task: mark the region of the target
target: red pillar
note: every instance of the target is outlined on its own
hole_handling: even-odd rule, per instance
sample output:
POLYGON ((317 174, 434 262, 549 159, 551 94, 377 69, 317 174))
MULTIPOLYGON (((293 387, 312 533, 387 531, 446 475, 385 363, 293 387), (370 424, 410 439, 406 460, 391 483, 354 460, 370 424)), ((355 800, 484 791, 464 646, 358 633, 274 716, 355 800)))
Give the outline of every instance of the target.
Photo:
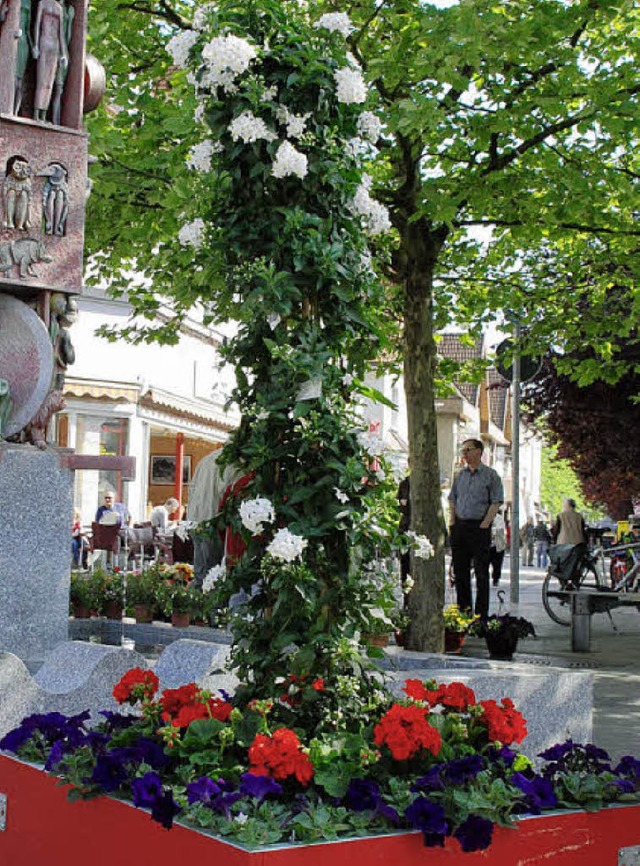
POLYGON ((176 439, 176 459, 174 485, 174 496, 178 501, 181 506, 182 503, 182 483, 184 460, 184 433, 178 433, 176 439))

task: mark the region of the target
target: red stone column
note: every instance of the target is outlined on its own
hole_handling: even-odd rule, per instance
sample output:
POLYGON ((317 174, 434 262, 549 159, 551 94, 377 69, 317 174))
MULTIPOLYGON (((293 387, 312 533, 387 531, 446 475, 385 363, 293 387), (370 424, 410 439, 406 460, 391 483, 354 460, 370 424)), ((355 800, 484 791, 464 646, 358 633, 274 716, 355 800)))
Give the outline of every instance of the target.
POLYGON ((174 496, 178 501, 181 506, 182 500, 182 483, 184 460, 184 433, 178 433, 176 439, 176 460, 175 467, 174 490, 174 496))

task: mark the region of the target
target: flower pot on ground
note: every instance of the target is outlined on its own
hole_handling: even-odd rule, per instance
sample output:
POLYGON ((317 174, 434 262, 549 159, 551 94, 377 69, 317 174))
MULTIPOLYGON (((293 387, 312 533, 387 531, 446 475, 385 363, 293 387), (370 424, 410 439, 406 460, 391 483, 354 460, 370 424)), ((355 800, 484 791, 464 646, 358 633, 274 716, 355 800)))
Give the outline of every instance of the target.
POLYGON ((92 580, 97 601, 97 612, 111 619, 121 619, 124 603, 124 573, 118 568, 110 571, 98 568, 94 571, 92 580))
POLYGON ((122 602, 114 599, 106 600, 103 607, 103 613, 106 618, 116 620, 122 619, 124 609, 122 602))
POLYGON ((183 628, 189 626, 191 619, 190 612, 180 612, 176 611, 171 614, 171 622, 174 627, 178 627, 183 628))
POLYGON ((136 619, 140 622, 151 622, 157 610, 157 596, 160 583, 160 576, 157 566, 131 574, 127 579, 127 603, 134 606, 136 619))
POLYGON ((493 615, 484 620, 480 620, 471 627, 470 632, 484 638, 489 652, 489 658, 497 660, 512 660, 520 638, 525 638, 529 636, 536 636, 533 624, 524 617, 515 617, 509 614, 493 615))
POLYGON ((447 653, 460 653, 466 637, 466 633, 464 632, 450 630, 445 628, 444 635, 444 651, 447 653))
POLYGON ((149 623, 153 621, 154 615, 154 609, 148 605, 138 603, 134 605, 134 617, 138 623, 149 623))
POLYGON ((465 637, 473 623, 477 621, 478 617, 467 612, 460 610, 457 604, 453 604, 446 607, 443 612, 444 628, 444 651, 447 652, 459 653, 464 643, 465 637))
POLYGON ((96 593, 96 584, 91 574, 71 571, 69 600, 70 598, 70 612, 77 618, 88 618, 91 614, 97 608, 99 603, 96 593))

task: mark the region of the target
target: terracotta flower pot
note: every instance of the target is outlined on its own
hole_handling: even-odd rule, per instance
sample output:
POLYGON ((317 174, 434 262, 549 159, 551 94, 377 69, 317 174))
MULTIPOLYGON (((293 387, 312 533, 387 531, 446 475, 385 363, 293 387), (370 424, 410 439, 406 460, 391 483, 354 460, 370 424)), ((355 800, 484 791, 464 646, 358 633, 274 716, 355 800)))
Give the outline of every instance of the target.
POLYGON ((444 636, 444 651, 448 653, 460 653, 466 637, 465 633, 451 630, 445 629, 444 636))
POLYGON ((108 619, 121 620, 123 613, 123 607, 122 603, 115 600, 108 600, 104 606, 104 614, 108 619))
POLYGON ((190 622, 190 614, 187 612, 175 612, 171 614, 171 622, 174 627, 181 627, 183 628, 189 626, 190 622))
POLYGON ((363 637, 366 643, 373 646, 382 647, 387 647, 389 643, 389 634, 364 634, 363 637))
POLYGON ((73 616, 78 619, 85 619, 91 617, 91 612, 90 608, 80 605, 73 605, 73 616))
POLYGON ((134 612, 135 618, 138 623, 151 623, 153 620, 153 610, 149 606, 140 604, 134 604, 134 612))

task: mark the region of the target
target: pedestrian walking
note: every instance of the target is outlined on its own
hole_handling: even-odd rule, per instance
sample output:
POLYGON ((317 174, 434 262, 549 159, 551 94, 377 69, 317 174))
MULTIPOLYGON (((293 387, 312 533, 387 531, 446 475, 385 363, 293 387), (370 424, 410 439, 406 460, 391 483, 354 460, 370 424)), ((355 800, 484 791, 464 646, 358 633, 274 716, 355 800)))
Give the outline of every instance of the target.
POLYGON ((548 526, 543 519, 539 519, 534 529, 535 560, 537 568, 546 568, 548 563, 548 552, 549 546, 552 540, 552 536, 548 526))

